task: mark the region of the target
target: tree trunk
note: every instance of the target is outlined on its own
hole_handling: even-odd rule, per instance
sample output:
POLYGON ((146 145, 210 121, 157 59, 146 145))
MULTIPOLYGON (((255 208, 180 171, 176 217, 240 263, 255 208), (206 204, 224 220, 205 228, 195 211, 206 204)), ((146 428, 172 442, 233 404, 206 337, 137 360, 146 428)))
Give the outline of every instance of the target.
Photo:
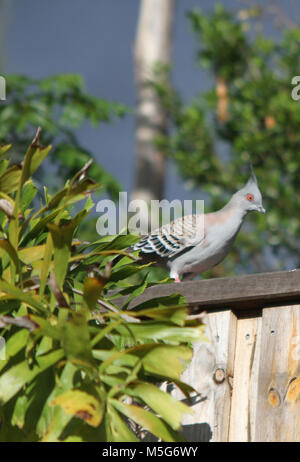
POLYGON ((166 164, 165 156, 154 146, 154 141, 157 135, 167 133, 167 118, 154 89, 149 86, 149 80, 155 80, 154 67, 158 62, 169 66, 171 59, 172 25, 175 0, 141 0, 135 47, 135 68, 137 103, 136 126, 136 150, 135 183, 131 199, 143 199, 149 204, 152 199, 162 200, 163 195, 166 164))

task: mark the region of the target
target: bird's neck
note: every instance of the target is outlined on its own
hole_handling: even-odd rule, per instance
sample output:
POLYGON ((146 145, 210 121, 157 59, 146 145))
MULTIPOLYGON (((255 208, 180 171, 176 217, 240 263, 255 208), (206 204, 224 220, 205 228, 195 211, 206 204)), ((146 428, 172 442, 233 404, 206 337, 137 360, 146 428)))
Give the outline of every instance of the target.
POLYGON ((228 245, 233 242, 241 227, 243 223, 245 217, 247 213, 238 206, 238 204, 229 202, 219 211, 220 215, 219 216, 223 218, 222 229, 222 238, 223 242, 227 242, 227 246, 228 245))
POLYGON ((248 213, 248 211, 240 207, 236 202, 234 197, 230 198, 232 199, 220 210, 226 212, 233 211, 235 216, 241 220, 243 220, 246 216, 248 213))

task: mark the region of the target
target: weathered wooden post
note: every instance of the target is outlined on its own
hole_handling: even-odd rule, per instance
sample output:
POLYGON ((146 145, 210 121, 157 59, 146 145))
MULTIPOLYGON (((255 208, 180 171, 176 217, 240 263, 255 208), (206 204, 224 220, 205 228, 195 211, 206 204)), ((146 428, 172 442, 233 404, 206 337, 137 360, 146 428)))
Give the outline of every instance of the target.
MULTIPOLYGON (((193 399, 191 404, 194 414, 186 416, 183 422, 183 431, 187 441, 300 441, 300 270, 249 275, 230 278, 223 278, 164 285, 148 289, 142 296, 136 298, 134 304, 156 297, 177 293, 184 295, 192 311, 196 313, 204 309, 206 310, 207 335, 211 341, 194 345, 194 356, 182 379, 194 387, 198 393, 193 399)), ((178 389, 171 391, 178 399, 184 399, 178 389)))

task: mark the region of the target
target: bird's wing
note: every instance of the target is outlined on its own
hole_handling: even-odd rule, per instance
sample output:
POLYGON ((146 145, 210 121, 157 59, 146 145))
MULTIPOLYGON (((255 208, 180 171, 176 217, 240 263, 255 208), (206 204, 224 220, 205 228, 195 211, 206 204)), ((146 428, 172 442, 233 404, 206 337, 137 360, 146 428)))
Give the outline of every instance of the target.
POLYGON ((204 240, 203 219, 200 215, 193 214, 178 218, 178 219, 155 230, 141 239, 138 243, 133 246, 134 250, 139 250, 144 253, 154 253, 162 257, 170 258, 184 250, 192 246, 198 245, 202 241, 204 240))

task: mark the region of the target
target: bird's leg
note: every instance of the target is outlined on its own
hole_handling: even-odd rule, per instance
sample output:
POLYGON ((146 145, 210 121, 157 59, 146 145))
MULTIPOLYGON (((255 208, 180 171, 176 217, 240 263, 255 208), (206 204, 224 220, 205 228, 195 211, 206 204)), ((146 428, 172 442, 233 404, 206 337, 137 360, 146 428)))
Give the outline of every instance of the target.
POLYGON ((181 281, 178 274, 174 272, 174 274, 171 270, 170 277, 170 278, 174 279, 176 283, 182 282, 181 281))

